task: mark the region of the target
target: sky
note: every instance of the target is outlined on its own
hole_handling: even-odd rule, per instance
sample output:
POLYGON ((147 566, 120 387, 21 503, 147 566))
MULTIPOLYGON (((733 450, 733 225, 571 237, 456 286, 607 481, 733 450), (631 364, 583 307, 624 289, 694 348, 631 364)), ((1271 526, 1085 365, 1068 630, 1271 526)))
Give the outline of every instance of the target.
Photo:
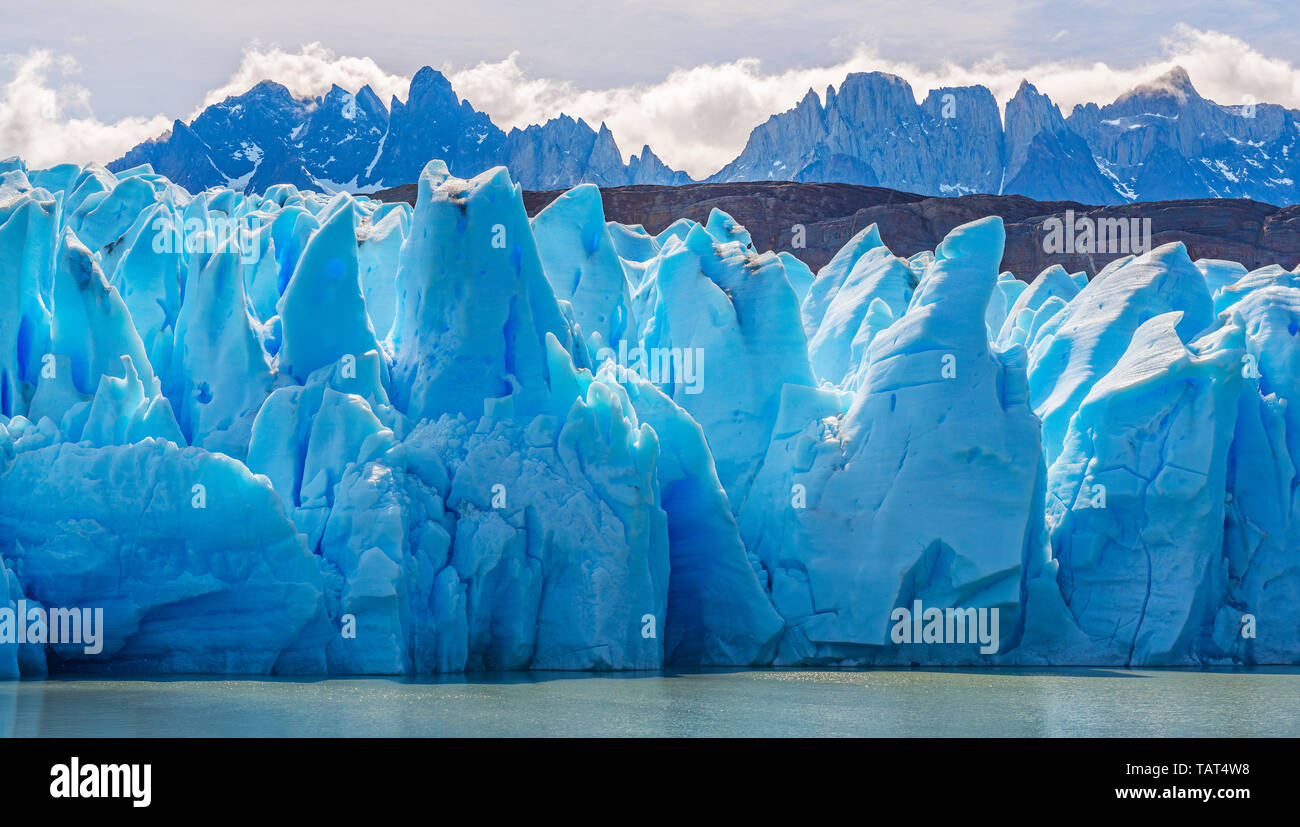
POLYGON ((1299 28, 1288 2, 1247 0, 1052 0, 893 0, 749 0, 634 1, 536 0, 529 2, 390 0, 373 4, 327 0, 227 0, 219 5, 181 0, 0 0, 0 158, 18 153, 33 167, 62 162, 107 162, 209 105, 269 77, 304 95, 321 94, 333 83, 354 90, 369 82, 383 98, 404 97, 409 78, 424 64, 444 71, 458 93, 504 128, 541 122, 562 112, 610 126, 625 158, 648 143, 667 164, 704 178, 738 155, 752 127, 797 103, 807 90, 837 86, 850 71, 888 71, 908 79, 919 99, 936 86, 984 83, 1003 103, 1026 77, 1067 111, 1078 102, 1104 102, 1181 64, 1201 94, 1228 105, 1262 100, 1300 109, 1300 71, 1292 49, 1299 28))

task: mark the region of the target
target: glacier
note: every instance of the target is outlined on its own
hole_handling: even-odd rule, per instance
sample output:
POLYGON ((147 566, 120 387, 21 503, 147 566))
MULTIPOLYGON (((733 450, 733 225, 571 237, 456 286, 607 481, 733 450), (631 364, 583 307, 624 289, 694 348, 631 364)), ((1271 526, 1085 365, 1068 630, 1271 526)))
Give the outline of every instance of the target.
POLYGON ((606 220, 599 188, 579 184, 530 218, 519 185, 502 166, 462 180, 436 159, 422 169, 415 206, 277 184, 259 194, 219 187, 192 194, 145 164, 116 172, 94 165, 33 169, 11 158, 0 169, 0 679, 63 673, 412 674, 482 670, 654 670, 672 666, 1073 665, 1164 666, 1300 663, 1300 272, 1191 258, 1180 242, 1114 261, 1090 279, 1054 264, 1035 276, 999 272, 1006 234, 996 215, 954 228, 933 251, 897 257, 870 224, 815 273, 794 254, 760 251, 743 225, 719 209, 656 232, 606 220), (14 634, 18 608, 104 610, 102 647, 14 634), (963 634, 963 619, 994 617, 991 641, 963 634))

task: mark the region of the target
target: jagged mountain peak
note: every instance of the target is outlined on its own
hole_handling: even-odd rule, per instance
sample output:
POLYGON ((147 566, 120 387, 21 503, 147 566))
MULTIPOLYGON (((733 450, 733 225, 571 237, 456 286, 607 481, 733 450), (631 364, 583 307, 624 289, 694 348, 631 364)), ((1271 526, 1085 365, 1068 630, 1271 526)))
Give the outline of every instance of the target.
POLYGON ((882 72, 857 72, 847 75, 837 91, 829 91, 825 106, 828 110, 834 108, 837 104, 841 107, 846 105, 855 106, 871 102, 889 101, 897 105, 905 101, 915 103, 915 95, 909 82, 899 76, 882 72))
POLYGON ((412 94, 418 93, 427 94, 431 92, 450 96, 459 100, 455 93, 451 83, 442 72, 429 66, 424 66, 413 76, 409 87, 412 94))
POLYGON ((356 93, 355 97, 358 102, 364 102, 368 105, 378 108, 383 108, 382 101, 370 85, 368 84, 361 87, 356 93))
POLYGON ((226 99, 237 98, 286 97, 297 100, 304 99, 295 97, 291 91, 285 85, 270 79, 265 79, 252 86, 244 93, 226 99))
POLYGON ((603 121, 596 129, 582 117, 574 117, 566 113, 562 112, 540 124, 530 124, 523 127, 512 127, 507 134, 507 140, 517 140, 516 136, 521 135, 532 136, 534 140, 541 136, 547 136, 547 140, 557 140, 568 141, 579 140, 584 142, 614 142, 612 133, 603 121))
POLYGON ((1015 94, 1007 102, 1004 108, 1005 120, 1010 130, 1010 121, 1019 116, 1029 115, 1040 121, 1050 121, 1054 127, 1063 123, 1064 119, 1059 106, 1047 95, 1041 92, 1030 82, 1022 81, 1015 94))
POLYGON ((1050 97, 1038 90, 1037 86, 1027 79, 1022 79, 1015 93, 1010 100, 1032 100, 1045 99, 1050 101, 1050 97))
POLYGON ((541 124, 505 132, 458 95, 444 73, 427 66, 415 73, 404 101, 394 96, 386 108, 369 85, 353 93, 336 84, 318 98, 295 98, 284 85, 268 80, 209 108, 187 125, 177 122, 172 131, 137 146, 110 166, 120 171, 147 162, 193 192, 219 185, 249 190, 264 183, 272 170, 282 172, 289 182, 330 192, 341 189, 357 192, 413 182, 430 159, 443 159, 453 174, 470 177, 493 166, 507 165, 521 184, 532 189, 556 188, 586 181, 612 186, 631 183, 685 183, 689 178, 664 166, 652 153, 624 164, 609 126, 602 121, 598 128, 564 113, 541 124))
POLYGON ((843 91, 846 87, 853 88, 868 86, 901 86, 911 90, 911 85, 907 80, 895 74, 879 71, 855 72, 847 74, 839 89, 843 91))
POLYGON ((1199 99, 1200 97, 1191 80, 1190 76, 1182 66, 1175 66, 1153 80, 1138 85, 1115 101, 1121 102, 1130 97, 1138 96, 1148 97, 1158 95, 1170 95, 1182 102, 1191 99, 1199 99))

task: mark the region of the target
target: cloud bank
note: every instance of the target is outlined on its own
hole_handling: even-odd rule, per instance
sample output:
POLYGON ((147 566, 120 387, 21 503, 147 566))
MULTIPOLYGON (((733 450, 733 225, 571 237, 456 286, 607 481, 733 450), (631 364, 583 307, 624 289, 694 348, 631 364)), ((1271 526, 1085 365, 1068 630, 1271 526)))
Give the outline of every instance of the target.
POLYGON ((240 65, 226 84, 209 92, 195 113, 230 96, 240 94, 264 80, 274 80, 283 84, 298 96, 323 96, 334 84, 353 92, 369 84, 386 105, 393 96, 405 99, 411 78, 386 72, 370 57, 339 56, 319 42, 305 45, 296 53, 288 52, 278 46, 263 48, 256 43, 245 49, 240 65))
POLYGON ((5 56, 4 61, 14 74, 0 93, 0 158, 20 154, 32 169, 67 162, 108 161, 120 156, 135 144, 159 134, 171 126, 172 120, 161 115, 148 118, 129 118, 110 123, 102 123, 91 114, 88 90, 72 81, 78 71, 77 63, 70 58, 57 56, 46 50, 34 50, 23 56, 5 56))
MULTIPOLYGON (((934 69, 883 58, 872 47, 860 46, 845 60, 829 65, 769 72, 754 58, 675 70, 656 83, 600 89, 582 89, 562 79, 529 76, 519 52, 469 67, 440 66, 459 94, 505 129, 542 122, 563 112, 612 129, 626 158, 647 143, 669 165, 702 179, 738 155, 750 131, 773 114, 791 108, 811 87, 820 94, 852 72, 885 71, 908 79, 919 98, 936 87, 985 84, 1001 104, 1013 95, 1022 79, 1028 79, 1066 110, 1089 101, 1104 103, 1176 66, 1183 66, 1202 95, 1229 105, 1260 100, 1300 109, 1300 70, 1289 61, 1266 56, 1232 35, 1177 25, 1163 41, 1160 55, 1138 65, 1119 67, 1100 62, 1054 61, 1019 67, 996 57, 965 66, 947 62, 934 69)), ((0 97, 0 155, 21 154, 33 167, 64 161, 110 161, 143 139, 158 135, 172 120, 162 114, 105 123, 93 118, 87 91, 70 80, 76 73, 75 61, 45 51, 5 58, 15 73, 0 97)), ((242 92, 264 79, 277 80, 298 95, 321 95, 334 84, 353 91, 368 83, 385 100, 404 97, 410 78, 385 71, 370 57, 339 56, 318 42, 293 51, 256 44, 249 46, 228 82, 204 96, 202 107, 242 92)))

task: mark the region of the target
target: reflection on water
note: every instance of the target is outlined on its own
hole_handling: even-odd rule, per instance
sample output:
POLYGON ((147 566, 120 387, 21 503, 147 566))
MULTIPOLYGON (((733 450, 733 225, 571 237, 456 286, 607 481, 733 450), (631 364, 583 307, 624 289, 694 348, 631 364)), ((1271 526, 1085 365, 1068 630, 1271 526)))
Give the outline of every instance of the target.
POLYGON ((302 680, 214 678, 65 679, 0 683, 0 735, 19 736, 1069 736, 1300 736, 1300 670, 1292 668, 1241 670, 1123 670, 1098 668, 1042 670, 999 669, 825 670, 698 670, 594 675, 587 673, 516 673, 413 680, 374 678, 302 680))

